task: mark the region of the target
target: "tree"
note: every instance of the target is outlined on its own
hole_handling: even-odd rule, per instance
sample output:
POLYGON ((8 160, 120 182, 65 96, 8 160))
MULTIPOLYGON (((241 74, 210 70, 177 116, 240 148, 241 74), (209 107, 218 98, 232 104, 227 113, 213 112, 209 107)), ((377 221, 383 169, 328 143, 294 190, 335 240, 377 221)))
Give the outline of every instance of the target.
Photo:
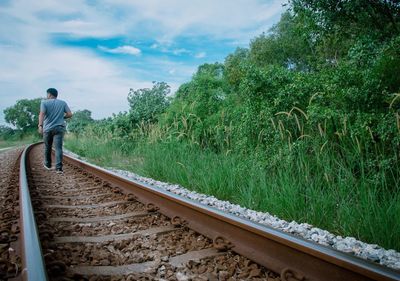
POLYGON ((82 110, 79 110, 75 112, 73 118, 68 121, 68 130, 74 133, 80 134, 79 133, 83 132, 85 127, 90 124, 94 121, 91 116, 91 111, 90 111, 86 109, 82 110))
POLYGON ((391 36, 390 33, 396 33, 399 31, 400 17, 400 5, 398 0, 354 0, 350 1, 342 0, 327 0, 323 1, 317 0, 291 0, 291 7, 296 14, 305 13, 313 18, 317 24, 327 31, 332 31, 336 26, 347 35, 351 34, 356 35, 362 33, 379 33, 379 36, 391 36))
POLYGON ((170 87, 167 83, 163 82, 153 82, 153 88, 145 88, 136 90, 130 89, 128 96, 128 101, 130 105, 130 115, 134 123, 145 122, 154 122, 158 120, 158 115, 164 112, 167 107, 169 103, 167 96, 170 94, 170 87))
POLYGON ((40 108, 41 98, 31 99, 32 100, 26 99, 18 100, 14 106, 9 107, 4 110, 5 120, 8 123, 25 132, 36 129, 38 124, 38 119, 40 108))
POLYGON ((381 43, 399 33, 400 27, 400 5, 398 0, 354 0, 350 1, 340 0, 290 0, 290 7, 296 18, 301 18, 303 23, 305 23, 312 28, 306 32, 312 35, 314 43, 317 47, 320 56, 324 56, 327 61, 336 60, 344 57, 355 42, 362 38, 367 38, 371 41, 376 40, 381 43))
POLYGON ((244 67, 245 63, 248 63, 249 51, 248 49, 244 48, 237 48, 234 53, 231 54, 227 56, 224 63, 225 71, 224 73, 226 77, 226 79, 229 83, 231 85, 237 89, 244 75, 244 67))
POLYGON ((312 38, 312 27, 309 22, 303 17, 296 16, 288 11, 283 13, 279 22, 270 29, 268 33, 264 33, 252 40, 250 46, 250 58, 254 64, 259 66, 274 65, 284 66, 291 69, 308 70, 310 66, 314 61, 314 46, 312 38))
POLYGON ((6 126, 0 125, 0 139, 5 139, 9 138, 14 135, 15 135, 16 131, 10 127, 6 126))
POLYGON ((209 64, 206 63, 200 66, 190 82, 182 84, 179 88, 171 104, 161 120, 161 123, 168 127, 173 127, 179 131, 178 135, 184 136, 199 144, 204 146, 209 145, 215 146, 215 141, 207 136, 211 135, 210 131, 224 127, 224 113, 219 112, 228 96, 228 84, 225 79, 225 69, 224 65, 219 63, 209 64))

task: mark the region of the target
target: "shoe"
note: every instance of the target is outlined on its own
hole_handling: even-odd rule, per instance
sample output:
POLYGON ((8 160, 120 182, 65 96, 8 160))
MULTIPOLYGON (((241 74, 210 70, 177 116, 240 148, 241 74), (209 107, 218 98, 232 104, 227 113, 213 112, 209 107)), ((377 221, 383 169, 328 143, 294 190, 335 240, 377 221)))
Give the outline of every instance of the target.
POLYGON ((50 167, 48 166, 44 163, 43 162, 43 166, 46 170, 50 170, 48 171, 52 170, 51 165, 50 167))
POLYGON ((63 174, 64 173, 62 169, 61 168, 57 168, 59 169, 56 169, 56 173, 59 174, 63 174))

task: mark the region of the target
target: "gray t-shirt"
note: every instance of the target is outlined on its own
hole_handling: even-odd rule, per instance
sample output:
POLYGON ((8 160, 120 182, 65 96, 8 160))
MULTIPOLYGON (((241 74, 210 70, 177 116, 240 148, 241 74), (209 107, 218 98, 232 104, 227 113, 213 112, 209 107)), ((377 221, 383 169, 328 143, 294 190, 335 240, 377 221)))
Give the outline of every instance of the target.
POLYGON ((64 115, 66 112, 70 112, 70 110, 66 102, 62 100, 56 99, 45 99, 47 100, 42 100, 40 107, 40 111, 44 113, 45 117, 44 116, 43 132, 47 132, 53 129, 57 126, 63 126, 65 127, 64 115))

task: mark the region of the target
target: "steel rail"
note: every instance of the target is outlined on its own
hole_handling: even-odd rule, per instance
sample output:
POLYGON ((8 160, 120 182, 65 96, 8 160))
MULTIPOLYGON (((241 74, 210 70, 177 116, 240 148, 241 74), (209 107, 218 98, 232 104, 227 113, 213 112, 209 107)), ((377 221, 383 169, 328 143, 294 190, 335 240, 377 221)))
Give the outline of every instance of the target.
POLYGON ((29 189, 27 175, 29 166, 28 159, 29 153, 33 146, 38 145, 37 144, 32 144, 25 148, 21 156, 20 162, 19 181, 19 197, 20 217, 20 221, 22 244, 22 276, 23 280, 36 281, 44 281, 48 280, 46 271, 40 242, 32 205, 29 189))
POLYGON ((238 253, 273 271, 279 273, 283 281, 304 280, 330 280, 334 281, 353 280, 377 280, 381 281, 400 280, 400 272, 333 249, 295 236, 264 225, 259 224, 221 211, 212 207, 206 206, 195 201, 176 195, 153 186, 136 181, 64 154, 65 161, 103 179, 113 185, 121 188, 128 193, 133 193, 141 202, 149 204, 149 209, 157 210, 166 215, 185 224, 190 228, 212 239, 218 247, 229 248, 238 253))

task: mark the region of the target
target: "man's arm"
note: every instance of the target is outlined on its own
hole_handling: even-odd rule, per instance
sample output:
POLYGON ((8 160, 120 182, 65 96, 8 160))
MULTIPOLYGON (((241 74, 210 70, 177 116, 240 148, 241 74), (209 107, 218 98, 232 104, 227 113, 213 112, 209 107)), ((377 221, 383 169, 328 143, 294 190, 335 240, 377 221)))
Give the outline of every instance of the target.
POLYGON ((42 100, 40 105, 40 109, 38 125, 38 131, 41 135, 43 132, 43 127, 44 119, 46 111, 46 107, 43 100, 42 100))
POLYGON ((45 113, 42 111, 40 111, 39 115, 38 130, 41 135, 43 132, 43 125, 44 117, 45 113))
POLYGON ((66 112, 64 116, 64 119, 67 119, 72 117, 73 115, 71 111, 67 112, 66 112))
POLYGON ((73 114, 72 113, 70 109, 66 103, 65 102, 65 106, 64 110, 65 114, 64 115, 64 119, 66 119, 71 118, 73 114))

